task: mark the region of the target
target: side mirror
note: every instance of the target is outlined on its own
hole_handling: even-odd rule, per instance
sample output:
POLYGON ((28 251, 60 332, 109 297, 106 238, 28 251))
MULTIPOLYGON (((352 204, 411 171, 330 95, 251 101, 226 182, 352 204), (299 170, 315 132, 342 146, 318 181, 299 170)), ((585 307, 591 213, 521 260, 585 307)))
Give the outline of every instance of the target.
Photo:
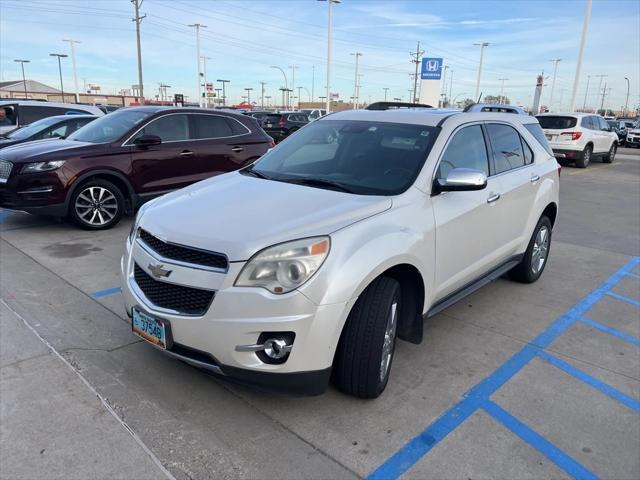
POLYGON ((160 137, 156 135, 147 134, 142 136, 135 139, 133 143, 138 146, 145 147, 156 145, 163 143, 160 137))
POLYGON ((447 191, 472 191, 485 189, 487 185, 487 178, 485 173, 478 170, 465 168, 456 168, 450 171, 446 179, 435 179, 431 194, 436 194, 447 191))

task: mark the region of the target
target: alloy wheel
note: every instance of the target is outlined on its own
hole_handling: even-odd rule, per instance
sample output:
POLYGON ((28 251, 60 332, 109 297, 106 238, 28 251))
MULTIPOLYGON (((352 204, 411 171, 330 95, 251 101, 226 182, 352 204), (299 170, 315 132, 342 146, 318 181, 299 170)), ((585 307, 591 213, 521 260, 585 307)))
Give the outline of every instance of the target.
POLYGON ((548 228, 544 225, 538 232, 535 239, 533 247, 531 265, 532 272, 537 275, 542 269, 546 261, 548 253, 550 237, 548 228))
POLYGON ((106 188, 98 186, 89 186, 79 193, 76 199, 74 207, 79 219, 85 223, 92 226, 103 226, 112 221, 118 212, 118 203, 114 194, 106 188))
POLYGON ((393 354, 395 343, 397 323, 397 319, 398 311, 397 313, 398 302, 394 300, 391 306, 387 323, 385 330, 384 340, 382 348, 382 355, 380 367, 380 382, 384 383, 389 371, 393 354))
POLYGON ((609 153, 609 161, 612 163, 617 152, 617 148, 615 144, 611 146, 609 153))

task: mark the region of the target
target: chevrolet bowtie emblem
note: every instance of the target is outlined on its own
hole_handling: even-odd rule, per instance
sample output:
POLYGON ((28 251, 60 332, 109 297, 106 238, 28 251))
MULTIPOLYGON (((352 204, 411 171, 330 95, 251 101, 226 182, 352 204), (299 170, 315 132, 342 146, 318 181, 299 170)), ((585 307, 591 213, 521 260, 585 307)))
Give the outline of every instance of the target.
POLYGON ((163 278, 169 277, 169 276, 172 272, 171 270, 167 270, 163 268, 163 264, 153 265, 154 264, 149 264, 148 268, 154 277, 159 278, 163 278))

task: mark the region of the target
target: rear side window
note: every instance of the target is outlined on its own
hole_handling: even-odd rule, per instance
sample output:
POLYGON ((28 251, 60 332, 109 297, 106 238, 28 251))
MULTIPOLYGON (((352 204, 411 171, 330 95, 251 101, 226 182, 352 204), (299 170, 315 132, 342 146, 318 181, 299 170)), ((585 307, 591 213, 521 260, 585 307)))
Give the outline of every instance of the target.
POLYGON ((189 139, 189 124, 187 114, 176 114, 174 115, 168 115, 152 121, 139 131, 136 135, 133 140, 137 139, 144 135, 155 135, 161 138, 162 142, 177 141, 184 141, 189 139))
POLYGON ((577 119, 575 117, 561 116, 539 116, 535 118, 537 118, 540 124, 543 129, 566 129, 575 127, 577 123, 577 119))
POLYGON ((533 136, 545 149, 549 154, 549 155, 554 156, 553 151, 549 145, 545 135, 540 125, 535 123, 531 123, 529 124, 525 124, 524 126, 533 136))
POLYGON ((480 125, 473 125, 460 129, 454 136, 449 143, 442 157, 436 173, 436 178, 446 178, 450 171, 456 168, 468 168, 478 170, 483 172, 489 177, 489 167, 487 151, 483 133, 480 125))
POLYGON ((229 137, 234 135, 231 126, 224 117, 216 115, 208 115, 193 115, 195 122, 195 133, 194 138, 201 139, 216 138, 229 137))
POLYGON ((245 135, 251 133, 251 130, 240 121, 233 118, 224 118, 230 126, 233 133, 233 135, 245 135))
POLYGON ((592 130, 595 129, 593 122, 593 118, 589 116, 585 117, 581 120, 581 127, 592 130))
POLYGON ((520 167, 525 166, 525 159, 520 136, 516 130, 511 126, 500 124, 488 124, 487 129, 491 142, 495 166, 496 174, 520 167))

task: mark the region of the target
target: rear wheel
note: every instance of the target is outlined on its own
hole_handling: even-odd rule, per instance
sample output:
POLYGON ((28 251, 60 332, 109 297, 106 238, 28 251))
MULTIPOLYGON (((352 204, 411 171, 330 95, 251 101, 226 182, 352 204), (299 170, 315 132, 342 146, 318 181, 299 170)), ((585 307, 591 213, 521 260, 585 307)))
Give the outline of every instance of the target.
POLYGON ((593 151, 593 148, 589 145, 587 145, 583 151, 580 157, 575 160, 575 163, 577 167, 581 168, 585 168, 589 165, 593 151))
POLYGON ((603 162, 606 163, 612 163, 614 160, 615 156, 617 152, 617 144, 614 142, 611 147, 608 153, 604 158, 603 156, 603 162))
POLYGON ((361 294, 349 315, 342 334, 335 359, 334 380, 337 387, 344 392, 362 398, 377 398, 387 385, 395 348, 397 326, 400 313, 400 285, 394 278, 381 277, 376 280, 361 294))
POLYGON ((527 249, 521 262, 509 272, 510 278, 523 283, 533 283, 540 277, 546 266, 551 244, 551 239, 552 227, 551 222, 547 216, 542 216, 535 228, 527 249))
POLYGON ((111 228, 119 222, 124 212, 124 196, 117 186, 108 181, 100 179, 91 179, 79 186, 72 195, 69 207, 69 215, 80 227, 89 230, 99 230, 111 228))

